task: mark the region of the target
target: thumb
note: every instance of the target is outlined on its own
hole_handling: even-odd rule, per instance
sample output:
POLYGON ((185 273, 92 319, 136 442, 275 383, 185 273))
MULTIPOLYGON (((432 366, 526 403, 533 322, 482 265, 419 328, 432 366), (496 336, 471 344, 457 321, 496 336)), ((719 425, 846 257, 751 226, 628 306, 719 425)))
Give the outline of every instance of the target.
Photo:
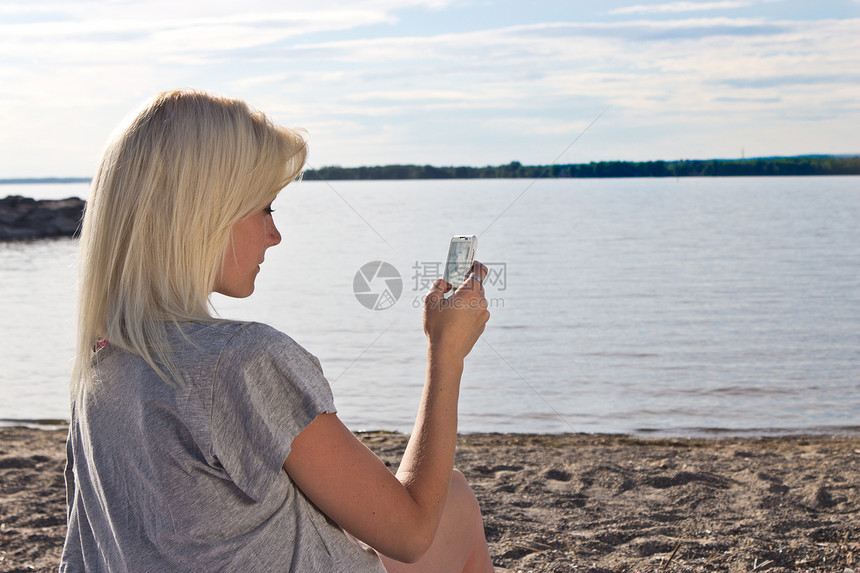
POLYGON ((432 285, 425 297, 425 305, 429 308, 437 308, 443 299, 444 293, 451 289, 451 285, 442 279, 437 279, 432 285))

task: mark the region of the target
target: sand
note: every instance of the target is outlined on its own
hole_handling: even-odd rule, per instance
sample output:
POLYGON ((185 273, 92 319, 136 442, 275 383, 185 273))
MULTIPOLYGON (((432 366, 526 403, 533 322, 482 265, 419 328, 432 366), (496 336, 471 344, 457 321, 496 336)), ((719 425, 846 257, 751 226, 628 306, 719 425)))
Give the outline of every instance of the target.
MULTIPOLYGON (((484 513, 487 536, 498 571, 833 571, 860 570, 860 437, 808 437, 693 439, 643 439, 611 435, 554 435, 480 434, 461 436, 457 464, 475 488, 484 513)), ((0 572, 56 570, 65 530, 65 506, 63 476, 65 432, 0 427, 0 572)), ((407 438, 399 434, 372 432, 359 435, 387 463, 395 468, 407 438)))

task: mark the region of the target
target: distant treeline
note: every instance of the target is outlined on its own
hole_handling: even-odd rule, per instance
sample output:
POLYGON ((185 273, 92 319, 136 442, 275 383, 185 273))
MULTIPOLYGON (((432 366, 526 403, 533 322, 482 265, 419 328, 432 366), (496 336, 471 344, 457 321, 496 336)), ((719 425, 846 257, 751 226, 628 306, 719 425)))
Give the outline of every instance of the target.
MULTIPOLYGON (((739 176, 801 176, 860 175, 860 156, 836 156, 812 155, 807 156, 720 160, 649 161, 645 162, 613 161, 541 166, 527 166, 515 161, 505 165, 480 167, 437 167, 430 165, 398 165, 355 167, 332 166, 306 170, 304 174, 304 180, 388 180, 411 179, 535 178, 621 178, 644 177, 716 177, 739 176)), ((0 179, 0 184, 51 183, 89 183, 89 178, 21 178, 17 179, 0 179)))
POLYGON ((527 166, 515 161, 505 165, 481 167, 437 167, 429 165, 396 165, 347 168, 334 166, 308 170, 303 174, 306 180, 450 179, 491 178, 597 178, 664 177, 753 176, 811 176, 834 175, 860 175, 860 156, 847 157, 837 156, 803 156, 792 157, 722 160, 693 160, 637 162, 615 161, 543 166, 527 166))

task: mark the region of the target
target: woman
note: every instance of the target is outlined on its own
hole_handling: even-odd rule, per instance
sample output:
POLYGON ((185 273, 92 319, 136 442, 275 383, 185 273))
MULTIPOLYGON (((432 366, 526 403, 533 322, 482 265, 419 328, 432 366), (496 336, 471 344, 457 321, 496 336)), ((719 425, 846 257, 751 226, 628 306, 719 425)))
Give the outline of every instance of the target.
POLYGON ((306 158, 302 134, 276 125, 242 102, 191 91, 172 91, 156 97, 110 140, 93 181, 81 238, 78 347, 72 386, 72 409, 66 474, 69 524, 60 571, 492 571, 475 495, 453 466, 459 385, 464 359, 480 335, 489 316, 480 283, 487 269, 480 265, 450 300, 442 296, 451 286, 437 280, 425 299, 424 327, 428 340, 427 377, 415 427, 396 477, 340 422, 318 360, 285 335, 265 325, 213 319, 209 299, 213 291, 237 298, 250 296, 266 250, 281 241, 271 216, 271 203, 281 188, 298 176, 306 158))

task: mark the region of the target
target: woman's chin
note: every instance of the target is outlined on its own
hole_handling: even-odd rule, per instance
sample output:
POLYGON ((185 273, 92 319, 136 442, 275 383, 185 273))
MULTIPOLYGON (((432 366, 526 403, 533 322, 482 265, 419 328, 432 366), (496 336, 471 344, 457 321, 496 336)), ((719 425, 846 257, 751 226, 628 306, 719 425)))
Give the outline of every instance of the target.
POLYGON ((255 289, 255 285, 253 283, 249 286, 241 288, 216 288, 213 292, 232 298, 241 299, 250 297, 253 293, 255 289))

